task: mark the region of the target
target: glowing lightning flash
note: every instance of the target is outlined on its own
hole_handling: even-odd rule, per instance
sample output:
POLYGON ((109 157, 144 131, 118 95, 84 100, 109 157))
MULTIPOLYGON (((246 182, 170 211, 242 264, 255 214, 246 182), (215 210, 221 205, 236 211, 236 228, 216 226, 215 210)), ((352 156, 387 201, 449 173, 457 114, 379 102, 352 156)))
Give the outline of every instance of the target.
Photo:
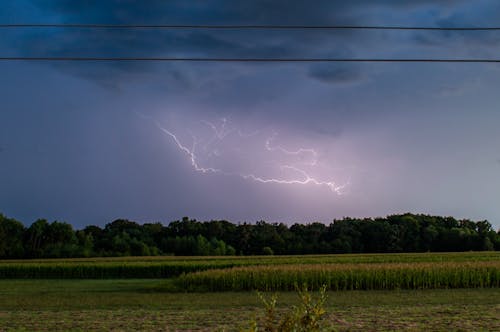
POLYGON ((304 174, 305 178, 304 180, 289 180, 277 179, 271 178, 267 179, 256 176, 252 174, 245 175, 241 174, 239 175, 245 179, 251 179, 258 182, 265 183, 290 184, 298 184, 303 185, 312 184, 322 186, 328 186, 331 190, 341 196, 342 192, 346 185, 337 185, 333 182, 327 182, 319 181, 309 176, 305 172, 301 171, 304 174))
POLYGON ((191 164, 196 171, 204 173, 210 172, 211 173, 224 173, 223 171, 218 169, 212 168, 206 168, 199 166, 196 160, 196 156, 194 151, 196 144, 196 139, 193 143, 193 147, 191 150, 184 146, 174 134, 162 126, 159 122, 155 120, 156 126, 163 132, 172 138, 180 150, 186 153, 190 158, 191 164))
MULTIPOLYGON (((304 170, 291 165, 281 165, 279 169, 292 171, 300 175, 300 179, 269 178, 251 174, 232 172, 225 171, 221 169, 210 167, 204 167, 199 164, 195 151, 196 146, 199 143, 193 135, 193 147, 190 149, 181 143, 178 137, 171 131, 162 126, 160 122, 152 118, 141 113, 137 113, 142 117, 154 121, 156 127, 173 140, 178 148, 188 156, 194 170, 201 173, 212 173, 230 176, 237 176, 247 180, 252 180, 261 183, 271 183, 287 185, 307 185, 311 184, 319 186, 326 186, 334 193, 341 195, 345 185, 339 185, 332 181, 321 181, 311 176, 304 170)), ((211 128, 214 134, 212 138, 207 141, 203 147, 205 149, 216 140, 222 141, 231 134, 234 133, 241 137, 250 137, 256 135, 259 131, 249 134, 244 134, 235 128, 227 129, 227 120, 222 118, 222 124, 220 128, 207 121, 201 121, 211 128)), ((303 148, 293 151, 284 148, 280 146, 272 146, 271 144, 277 135, 275 132, 272 136, 265 141, 265 147, 267 151, 272 152, 279 151, 281 154, 298 156, 303 155, 309 155, 313 160, 306 165, 313 166, 317 164, 318 153, 313 149, 307 148, 303 148)))
POLYGON ((306 154, 308 154, 312 157, 312 161, 307 163, 307 164, 311 166, 315 166, 317 163, 318 154, 314 149, 308 148, 299 148, 298 150, 292 151, 284 148, 280 146, 271 146, 271 143, 278 135, 275 131, 272 136, 266 140, 265 144, 265 148, 269 151, 279 151, 284 154, 287 155, 291 155, 298 156, 306 154))

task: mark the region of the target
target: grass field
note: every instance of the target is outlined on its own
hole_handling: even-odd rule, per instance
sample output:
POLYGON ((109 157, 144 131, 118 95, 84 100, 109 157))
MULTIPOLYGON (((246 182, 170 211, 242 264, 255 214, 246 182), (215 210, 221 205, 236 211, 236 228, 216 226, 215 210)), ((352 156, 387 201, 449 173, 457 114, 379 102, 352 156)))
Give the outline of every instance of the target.
MULTIPOLYGON (((223 329, 230 331, 246 326, 251 319, 262 315, 262 305, 254 292, 196 293, 163 293, 154 290, 161 280, 120 279, 114 280, 0 280, 0 330, 55 331, 126 331, 149 330, 158 331, 191 330, 203 330, 210 331, 223 329)), ((500 331, 500 289, 455 289, 450 290, 343 291, 328 293, 327 309, 328 313, 326 318, 329 324, 341 331, 352 330, 356 331, 383 330, 469 331, 473 330, 500 331)), ((297 303, 297 295, 292 292, 280 292, 277 307, 289 306, 297 303)))
POLYGON ((500 252, 478 253, 451 253, 289 256, 233 257, 140 257, 54 260, 0 261, 0 331, 105 331, 222 330, 231 331, 248 326, 253 318, 258 319, 264 313, 263 306, 254 289, 279 290, 278 310, 284 310, 300 303, 296 293, 290 290, 304 282, 316 287, 326 284, 329 288, 325 323, 340 331, 390 331, 394 330, 457 331, 500 331, 500 252))

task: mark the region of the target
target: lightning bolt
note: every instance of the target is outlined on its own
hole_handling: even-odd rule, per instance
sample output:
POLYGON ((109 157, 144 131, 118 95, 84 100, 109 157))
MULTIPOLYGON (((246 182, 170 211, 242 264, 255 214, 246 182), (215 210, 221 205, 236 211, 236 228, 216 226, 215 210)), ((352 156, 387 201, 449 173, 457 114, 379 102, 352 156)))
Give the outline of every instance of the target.
POLYGON ((288 168, 296 170, 304 176, 304 180, 289 180, 270 178, 264 178, 251 174, 246 175, 244 174, 239 174, 242 178, 246 179, 250 179, 262 183, 271 183, 282 184, 295 185, 293 184, 303 185, 312 184, 320 186, 326 186, 333 192, 337 193, 338 195, 342 195, 342 191, 347 185, 338 185, 334 182, 319 181, 314 178, 310 176, 304 171, 291 166, 286 165, 282 168, 288 168))
MULTIPOLYGON (((227 172, 222 169, 210 167, 204 167, 200 164, 196 155, 196 146, 200 143, 193 134, 193 144, 191 149, 182 143, 176 134, 166 128, 157 120, 149 116, 136 112, 143 118, 153 121, 156 127, 173 141, 180 151, 187 155, 193 168, 197 172, 219 174, 227 176, 237 176, 244 179, 266 184, 271 183, 285 185, 312 185, 328 187, 334 193, 340 195, 347 184, 339 185, 332 181, 322 181, 317 179, 304 170, 292 165, 279 165, 280 171, 289 170, 296 173, 301 177, 298 179, 292 179, 265 177, 250 173, 227 172)), ((257 135, 259 130, 249 134, 245 134, 236 128, 227 129, 227 120, 223 118, 220 128, 208 121, 200 121, 212 129, 214 135, 204 144, 204 150, 216 140, 222 141, 231 134, 235 133, 240 137, 246 138, 257 135)), ((298 156, 305 154, 312 156, 312 161, 308 165, 313 166, 317 164, 318 153, 314 149, 306 148, 301 148, 294 151, 278 146, 270 145, 277 135, 277 133, 273 133, 271 137, 266 140, 264 145, 267 151, 272 152, 278 151, 284 154, 298 156)))
POLYGON ((309 162, 305 164, 307 164, 311 166, 315 166, 317 164, 318 154, 314 149, 310 148, 298 148, 300 149, 294 151, 286 149, 281 146, 271 146, 272 140, 273 142, 278 135, 275 131, 273 135, 266 140, 265 145, 266 150, 271 151, 269 152, 278 151, 286 155, 300 156, 305 154, 310 156, 313 159, 309 162))
POLYGON ((224 139, 225 137, 234 131, 234 129, 226 129, 226 125, 227 119, 222 117, 221 122, 222 120, 221 129, 217 128, 217 126, 210 122, 205 120, 201 120, 200 122, 210 127, 214 133, 214 137, 219 139, 220 140, 224 139))
POLYGON ((156 120, 154 120, 156 126, 164 133, 172 138, 179 149, 188 155, 190 159, 191 164, 196 171, 204 173, 224 173, 222 170, 214 168, 209 168, 201 167, 197 162, 195 153, 194 153, 196 145, 197 144, 196 139, 193 139, 193 146, 191 150, 182 144, 175 134, 165 128, 156 120))

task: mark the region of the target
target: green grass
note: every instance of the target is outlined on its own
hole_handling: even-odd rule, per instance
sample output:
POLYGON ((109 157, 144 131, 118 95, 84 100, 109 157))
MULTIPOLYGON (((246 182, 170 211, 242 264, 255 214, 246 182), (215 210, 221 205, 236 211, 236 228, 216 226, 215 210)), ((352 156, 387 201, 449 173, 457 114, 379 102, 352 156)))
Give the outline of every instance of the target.
MULTIPOLYGON (((162 281, 151 279, 113 280, 0 280, 0 330, 55 331, 126 331, 149 330, 159 331, 188 330, 216 330, 222 328, 231 331, 243 326, 254 317, 261 317, 262 305, 254 292, 198 293, 163 293, 155 290, 162 281)), ((500 289, 409 290, 381 291, 351 291, 329 292, 326 306, 328 311, 327 322, 342 331, 390 330, 463 331, 480 330, 489 331, 500 330, 500 289)), ((294 292, 279 292, 278 309, 298 303, 297 296, 294 292)))

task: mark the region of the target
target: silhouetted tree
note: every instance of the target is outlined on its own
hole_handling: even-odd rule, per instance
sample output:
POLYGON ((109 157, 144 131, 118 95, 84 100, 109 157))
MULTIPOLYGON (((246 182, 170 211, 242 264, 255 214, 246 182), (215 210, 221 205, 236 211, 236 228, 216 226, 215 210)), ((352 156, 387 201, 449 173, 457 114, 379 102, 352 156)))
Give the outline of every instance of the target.
POLYGON ((329 226, 322 223, 296 224, 289 226, 282 223, 270 223, 263 221, 255 223, 234 224, 224 220, 212 220, 208 222, 201 222, 186 217, 179 221, 175 221, 165 226, 160 223, 148 223, 141 225, 135 222, 123 219, 116 220, 102 227, 88 226, 81 230, 74 230, 71 224, 57 221, 50 223, 44 219, 38 219, 28 228, 18 221, 6 217, 0 214, 0 258, 77 257, 108 256, 140 256, 165 254, 184 255, 220 255, 307 254, 382 252, 464 251, 500 250, 500 232, 495 232, 488 221, 457 220, 451 217, 446 217, 410 214, 408 213, 373 219, 369 218, 361 219, 345 218, 341 220, 334 220, 329 226))

